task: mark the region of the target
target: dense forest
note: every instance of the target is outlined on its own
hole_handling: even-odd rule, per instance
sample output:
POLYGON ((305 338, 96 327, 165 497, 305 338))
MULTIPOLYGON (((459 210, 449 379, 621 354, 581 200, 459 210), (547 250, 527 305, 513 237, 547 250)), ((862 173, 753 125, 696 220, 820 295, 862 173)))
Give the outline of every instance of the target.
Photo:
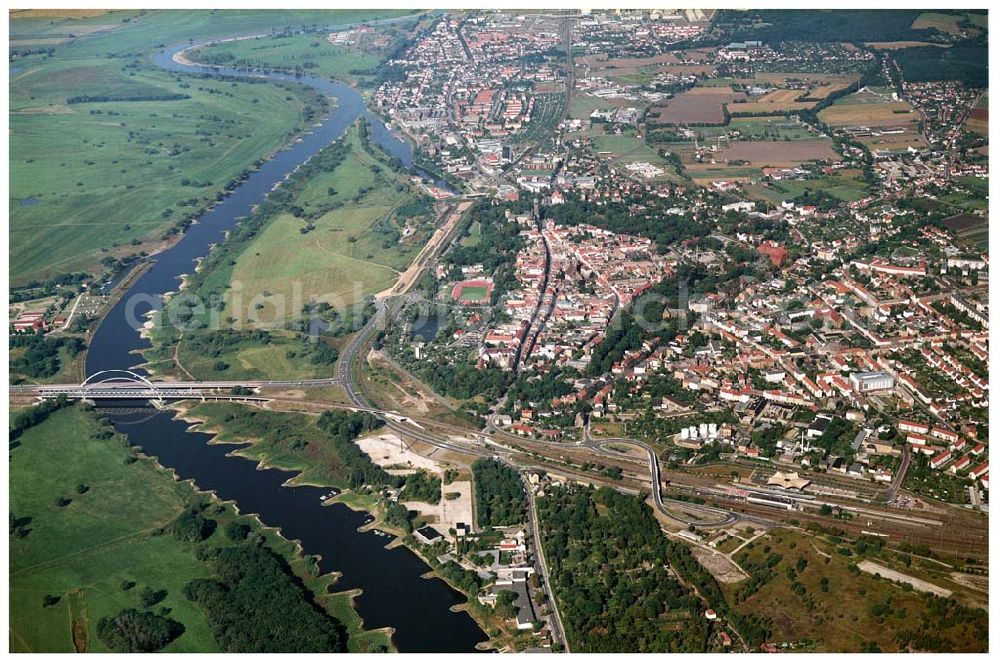
POLYGON ((516 471, 496 460, 490 459, 479 459, 473 463, 472 468, 475 490, 478 525, 482 528, 519 524, 525 522, 525 498, 522 481, 516 471))
POLYGON ((700 652, 705 650, 708 623, 702 615, 703 607, 698 597, 673 577, 668 570, 676 551, 661 529, 650 508, 640 499, 605 488, 600 489, 563 487, 552 489, 538 501, 542 539, 569 644, 578 652, 700 652))
POLYGON ((342 652, 346 650, 346 635, 342 624, 330 617, 313 601, 309 592, 293 574, 284 559, 267 548, 248 541, 240 545, 220 549, 210 554, 217 575, 216 579, 201 579, 190 582, 185 588, 185 596, 204 608, 211 624, 213 635, 224 652, 286 652, 291 649, 303 653, 342 652))
POLYGON ((906 80, 910 82, 928 82, 956 80, 973 87, 988 87, 988 47, 986 42, 957 44, 949 48, 928 47, 903 49, 893 54, 894 58, 899 65, 906 80))
POLYGON ((721 28, 729 38, 735 41, 750 39, 773 43, 793 41, 848 42, 915 40, 925 40, 937 32, 930 30, 915 30, 910 27, 923 10, 842 9, 832 10, 768 9, 747 11, 727 10, 720 11, 716 20, 716 27, 721 28))

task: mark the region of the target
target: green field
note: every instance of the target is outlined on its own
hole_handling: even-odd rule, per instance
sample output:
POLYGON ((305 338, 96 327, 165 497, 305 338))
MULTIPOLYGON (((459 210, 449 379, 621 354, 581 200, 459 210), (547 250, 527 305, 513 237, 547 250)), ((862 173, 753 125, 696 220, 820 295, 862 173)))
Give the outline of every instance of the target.
POLYGON ((315 313, 329 324, 327 333, 336 338, 352 331, 370 309, 370 295, 390 287, 416 256, 431 231, 432 205, 390 167, 384 154, 364 141, 356 125, 282 185, 282 200, 255 212, 226 242, 216 248, 191 278, 184 294, 173 298, 153 329, 154 348, 145 352, 152 369, 185 377, 280 378, 331 377, 336 356, 325 347, 325 339, 316 344, 303 337, 305 320, 315 313), (190 314, 201 326, 180 331, 179 321, 195 296, 205 305, 190 314), (213 330, 241 329, 242 336, 224 336, 213 330))
MULTIPOLYGON (((152 609, 168 608, 167 616, 184 624, 185 632, 164 649, 171 652, 211 652, 220 650, 202 609, 183 596, 183 586, 193 579, 212 577, 211 564, 196 558, 195 545, 156 530, 169 524, 188 506, 203 499, 187 483, 176 481, 150 459, 125 462, 134 453, 119 439, 94 440, 89 434, 99 426, 95 417, 78 405, 54 412, 46 421, 28 430, 13 445, 10 454, 10 510, 12 518, 26 519, 27 535, 10 534, 10 650, 17 652, 73 652, 77 647, 91 651, 108 652, 96 635, 97 622, 130 607, 141 609, 140 592, 145 588, 166 591, 166 597, 152 609), (68 497, 72 502, 60 508, 54 499, 68 497), (43 605, 45 595, 59 598, 54 604, 43 605), (76 484, 86 485, 86 493, 78 494, 76 484), (136 582, 130 589, 122 589, 124 581, 136 582)), ((318 599, 328 612, 347 625, 349 650, 359 651, 390 646, 385 631, 364 631, 347 593, 337 593, 331 576, 313 577, 294 544, 261 527, 255 519, 237 514, 231 505, 213 506, 205 511, 220 527, 203 545, 218 547, 232 544, 221 528, 236 519, 265 534, 267 545, 289 562, 296 575, 316 594, 325 594, 318 599)))
POLYGON ((27 431, 10 454, 10 510, 15 517, 31 517, 30 532, 25 538, 11 537, 10 564, 11 650, 65 652, 74 650, 71 621, 85 625, 88 649, 107 651, 96 637, 96 622, 127 607, 140 607, 138 593, 144 585, 169 592, 162 604, 172 610, 170 616, 184 625, 187 631, 167 648, 172 651, 217 650, 203 613, 182 595, 182 588, 189 580, 210 575, 208 566, 194 557, 194 547, 168 534, 152 536, 150 532, 171 522, 195 496, 191 488, 172 480, 146 459, 127 466, 122 460, 130 453, 118 440, 94 440, 87 437, 97 424, 77 406, 54 413, 48 421, 27 431), (61 597, 55 605, 44 607, 41 599, 47 594, 61 597), (60 508, 53 501, 60 495, 73 499, 69 505, 60 508), (120 585, 126 579, 137 581, 137 586, 125 593, 120 585), (76 484, 90 486, 86 494, 76 495, 76 484))
POLYGON ((335 307, 355 306, 366 296, 390 287, 419 251, 419 244, 399 241, 393 232, 391 216, 394 209, 411 198, 406 190, 398 190, 391 172, 383 164, 378 175, 371 169, 378 162, 358 145, 357 130, 352 129, 344 138, 351 147, 350 154, 335 170, 310 179, 299 198, 301 206, 308 210, 330 201, 329 189, 335 190, 334 199, 346 202, 343 206, 325 213, 315 221, 315 230, 302 234, 303 221, 287 213, 277 217, 237 258, 230 281, 232 287, 240 286, 247 317, 258 303, 266 305, 257 315, 263 321, 270 321, 300 310, 288 304, 285 315, 271 304, 280 295, 290 302, 295 296, 303 303, 313 300, 327 302, 335 307))
POLYGON ((846 176, 834 176, 819 179, 776 181, 768 185, 760 184, 751 187, 747 190, 751 198, 768 201, 776 205, 784 201, 792 200, 809 191, 821 191, 841 201, 848 202, 863 198, 869 193, 866 184, 854 177, 846 176))
MULTIPOLYGON (((358 23, 407 15, 413 11, 387 9, 367 10, 363 9, 325 10, 278 9, 194 10, 169 10, 113 11, 100 16, 83 19, 66 19, 48 15, 40 16, 37 10, 17 13, 11 23, 11 38, 49 36, 53 33, 83 35, 98 26, 109 31, 92 37, 72 40, 71 54, 76 55, 106 56, 112 38, 116 52, 136 52, 186 41, 226 37, 231 35, 304 30, 332 29, 358 23)), ((68 14, 74 11, 53 10, 57 13, 68 14)))
POLYGON ((482 302, 486 300, 488 289, 484 286, 467 286, 463 287, 459 296, 459 301, 463 301, 482 302))
POLYGON ((303 71, 307 73, 355 83, 364 78, 351 71, 362 69, 371 69, 380 63, 383 48, 365 47, 352 48, 331 45, 324 34, 277 36, 227 42, 197 49, 188 56, 194 61, 249 67, 261 67, 303 71))
POLYGON ((115 12, 70 20, 46 13, 19 12, 10 24, 18 55, 10 70, 10 278, 15 285, 69 271, 99 272, 101 259, 156 248, 165 231, 185 217, 194 217, 216 198, 230 180, 286 142, 321 111, 319 97, 296 85, 205 80, 167 74, 145 56, 162 45, 211 36, 303 26, 339 25, 403 14, 398 11, 238 11, 183 11, 115 12), (60 42, 45 44, 45 53, 25 43, 40 40, 60 42), (30 197, 39 202, 30 206, 19 202, 30 197), (92 102, 68 103, 86 95, 92 102))
POLYGON ((474 247, 480 243, 482 235, 482 229, 481 225, 478 221, 474 221, 469 227, 468 231, 460 240, 460 244, 465 247, 474 247))
MULTIPOLYGON (((11 198, 37 198, 37 205, 11 204, 10 276, 14 284, 63 272, 93 269, 102 256, 150 248, 174 222, 207 206, 230 180, 289 139, 310 99, 299 89, 241 83, 201 82, 186 89, 158 71, 120 80, 115 94, 186 93, 192 98, 174 101, 65 104, 54 96, 61 87, 49 84, 51 69, 32 75, 33 69, 11 84, 34 98, 25 102, 36 103, 45 95, 51 104, 13 111, 11 118, 11 198)), ((116 78, 109 65, 68 66, 58 73, 107 80, 116 78)), ((100 88, 108 90, 112 87, 103 81, 100 88)))
MULTIPOLYGON (((198 333, 193 340, 186 336, 180 342, 177 351, 177 358, 184 370, 195 377, 204 379, 221 378, 240 380, 313 378, 325 378, 334 376, 334 361, 313 362, 317 346, 299 338, 292 337, 290 332, 270 332, 267 344, 248 341, 229 346, 219 355, 206 352, 201 342, 202 334, 198 333), (220 368, 220 362, 226 366, 220 368)), ((172 361, 173 347, 167 346, 165 352, 171 355, 171 359, 160 362, 158 353, 152 352, 148 356, 157 371, 165 371, 175 366, 172 361)))
POLYGON ((642 138, 634 135, 616 134, 609 134, 592 137, 594 152, 610 152, 618 156, 629 154, 645 146, 642 138))

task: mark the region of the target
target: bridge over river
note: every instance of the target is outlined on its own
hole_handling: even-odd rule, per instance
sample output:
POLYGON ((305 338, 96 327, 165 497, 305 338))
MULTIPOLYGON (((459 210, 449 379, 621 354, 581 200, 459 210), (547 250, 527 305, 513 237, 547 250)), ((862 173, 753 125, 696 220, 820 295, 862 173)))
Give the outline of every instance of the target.
POLYGON ((269 397, 255 395, 262 388, 289 388, 324 387, 341 383, 340 378, 293 380, 270 380, 244 381, 236 380, 214 381, 151 381, 140 374, 126 370, 107 370, 94 373, 80 384, 18 385, 10 388, 11 394, 38 397, 42 399, 49 399, 65 396, 70 399, 102 400, 117 399, 175 400, 188 399, 210 400, 237 398, 241 400, 259 399, 267 401, 269 397))

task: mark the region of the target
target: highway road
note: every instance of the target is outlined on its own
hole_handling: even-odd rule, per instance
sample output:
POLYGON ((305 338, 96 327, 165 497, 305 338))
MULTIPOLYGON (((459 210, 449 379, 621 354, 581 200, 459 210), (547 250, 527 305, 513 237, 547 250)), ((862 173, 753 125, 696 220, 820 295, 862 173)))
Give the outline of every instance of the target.
POLYGON ((679 516, 666 506, 662 497, 659 461, 654 450, 644 442, 630 438, 613 438, 598 440, 589 439, 589 429, 583 445, 594 448, 603 453, 621 456, 607 446, 626 444, 643 449, 647 453, 650 469, 651 491, 656 508, 664 515, 675 521, 686 524, 692 524, 697 527, 711 529, 731 526, 739 522, 740 514, 709 506, 686 502, 671 501, 671 506, 678 509, 694 511, 704 514, 721 515, 723 519, 712 522, 694 521, 679 516))

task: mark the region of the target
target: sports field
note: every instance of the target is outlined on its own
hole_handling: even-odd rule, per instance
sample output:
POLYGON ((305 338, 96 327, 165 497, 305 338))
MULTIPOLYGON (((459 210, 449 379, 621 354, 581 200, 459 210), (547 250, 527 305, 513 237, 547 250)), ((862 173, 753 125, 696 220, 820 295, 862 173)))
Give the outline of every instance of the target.
POLYGON ((459 297, 459 301, 482 302, 486 300, 488 295, 488 288, 485 286, 470 286, 466 287, 463 287, 459 297))
POLYGON ((489 299, 493 286, 492 281, 477 279, 456 284, 453 288, 451 294, 452 300, 462 303, 478 303, 485 302, 489 299))

